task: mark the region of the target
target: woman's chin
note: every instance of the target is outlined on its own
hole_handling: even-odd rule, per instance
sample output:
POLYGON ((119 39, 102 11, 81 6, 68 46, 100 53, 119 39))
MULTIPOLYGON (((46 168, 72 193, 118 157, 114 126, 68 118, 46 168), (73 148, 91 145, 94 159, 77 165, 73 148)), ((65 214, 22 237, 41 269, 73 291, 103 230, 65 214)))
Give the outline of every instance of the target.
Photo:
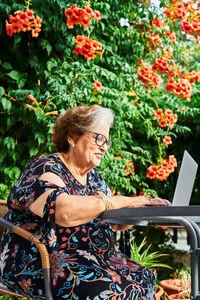
POLYGON ((101 159, 95 158, 92 162, 93 168, 96 167, 98 167, 100 165, 101 161, 101 159))

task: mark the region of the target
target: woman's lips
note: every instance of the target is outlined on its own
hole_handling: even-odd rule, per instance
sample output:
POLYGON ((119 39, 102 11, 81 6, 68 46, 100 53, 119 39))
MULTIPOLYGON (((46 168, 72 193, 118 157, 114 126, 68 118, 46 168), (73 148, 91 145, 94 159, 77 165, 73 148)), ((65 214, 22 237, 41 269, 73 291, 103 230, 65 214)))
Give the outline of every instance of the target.
POLYGON ((96 153, 95 154, 98 159, 101 159, 102 158, 102 154, 96 153))

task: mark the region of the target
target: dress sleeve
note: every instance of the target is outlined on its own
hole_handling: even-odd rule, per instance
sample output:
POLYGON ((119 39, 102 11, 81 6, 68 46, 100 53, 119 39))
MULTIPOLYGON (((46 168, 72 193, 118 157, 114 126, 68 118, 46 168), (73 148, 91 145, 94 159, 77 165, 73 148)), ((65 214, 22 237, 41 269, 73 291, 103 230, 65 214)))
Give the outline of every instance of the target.
POLYGON ((48 245, 50 247, 54 248, 56 244, 57 240, 56 230, 55 215, 55 206, 57 197, 62 193, 68 193, 66 189, 67 188, 60 187, 52 192, 47 198, 43 213, 42 223, 41 228, 41 235, 48 245))
POLYGON ((43 216, 40 221, 40 233, 43 240, 49 247, 55 247, 57 239, 56 235, 55 212, 55 206, 57 197, 62 193, 70 194, 72 193, 70 179, 68 175, 62 168, 62 166, 54 161, 44 158, 46 159, 41 159, 31 162, 22 172, 19 178, 14 185, 9 195, 8 200, 8 205, 14 216, 22 217, 24 222, 30 222, 34 214, 32 212, 29 208, 31 204, 41 195, 48 190, 53 190, 47 197, 45 205, 43 212, 43 216), (66 185, 65 187, 61 187, 55 184, 50 183, 47 181, 39 179, 41 175, 48 172, 53 173, 60 177, 66 185))
POLYGON ((22 172, 19 178, 15 183, 10 192, 7 202, 8 207, 16 213, 24 215, 30 213, 29 206, 41 195, 45 192, 50 189, 58 191, 61 189, 58 185, 50 183, 44 180, 40 180, 39 177, 43 174, 49 172, 53 173, 60 177, 64 181, 66 185, 65 192, 69 194, 71 193, 71 185, 67 175, 63 173, 65 172, 60 168, 58 164, 57 164, 51 160, 47 159, 42 159, 35 161, 31 162, 22 172))

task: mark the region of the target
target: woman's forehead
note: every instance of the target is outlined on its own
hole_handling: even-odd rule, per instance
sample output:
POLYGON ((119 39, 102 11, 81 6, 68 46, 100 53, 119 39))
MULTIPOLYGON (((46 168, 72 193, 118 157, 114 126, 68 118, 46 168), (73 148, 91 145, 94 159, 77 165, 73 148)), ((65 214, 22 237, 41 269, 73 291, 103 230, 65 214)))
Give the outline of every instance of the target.
POLYGON ((96 133, 102 134, 106 136, 106 138, 109 134, 110 127, 107 125, 97 124, 90 130, 96 133))

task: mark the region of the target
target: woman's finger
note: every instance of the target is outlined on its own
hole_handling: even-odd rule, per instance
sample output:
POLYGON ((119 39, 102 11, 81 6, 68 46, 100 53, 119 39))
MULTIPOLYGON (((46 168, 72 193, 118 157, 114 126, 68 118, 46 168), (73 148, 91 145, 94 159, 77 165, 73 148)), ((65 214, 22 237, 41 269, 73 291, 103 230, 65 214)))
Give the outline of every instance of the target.
POLYGON ((154 198, 152 199, 151 200, 151 204, 149 205, 162 206, 171 206, 171 204, 168 200, 159 198, 154 198))

